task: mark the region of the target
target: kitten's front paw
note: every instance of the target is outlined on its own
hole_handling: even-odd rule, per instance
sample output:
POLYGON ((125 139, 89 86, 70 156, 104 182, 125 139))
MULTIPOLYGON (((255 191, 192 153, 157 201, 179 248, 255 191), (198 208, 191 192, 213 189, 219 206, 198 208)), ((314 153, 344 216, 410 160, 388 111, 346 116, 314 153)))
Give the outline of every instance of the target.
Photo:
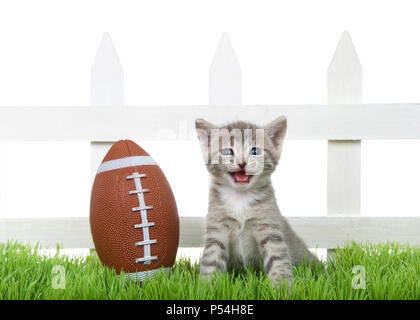
POLYGON ((214 273, 204 274, 200 273, 201 284, 200 289, 200 297, 202 297, 203 293, 203 287, 207 286, 211 289, 213 286, 214 277, 214 273))
POLYGON ((204 282, 211 283, 213 279, 214 275, 214 273, 210 273, 208 274, 200 274, 200 275, 202 282, 204 282))
POLYGON ((292 275, 289 273, 286 273, 282 274, 270 275, 270 279, 273 285, 273 286, 277 292, 277 299, 281 299, 282 297, 287 300, 290 296, 293 279, 292 275), (284 294, 283 295, 280 293, 284 292, 284 294))

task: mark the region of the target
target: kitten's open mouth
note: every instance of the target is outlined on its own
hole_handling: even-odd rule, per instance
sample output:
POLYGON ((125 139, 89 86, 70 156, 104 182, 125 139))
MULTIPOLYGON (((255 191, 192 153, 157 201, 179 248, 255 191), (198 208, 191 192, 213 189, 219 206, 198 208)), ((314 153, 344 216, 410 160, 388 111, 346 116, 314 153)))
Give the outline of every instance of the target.
POLYGON ((245 171, 244 170, 240 170, 242 171, 232 172, 230 174, 236 184, 248 184, 250 181, 252 177, 252 175, 247 175, 245 171))

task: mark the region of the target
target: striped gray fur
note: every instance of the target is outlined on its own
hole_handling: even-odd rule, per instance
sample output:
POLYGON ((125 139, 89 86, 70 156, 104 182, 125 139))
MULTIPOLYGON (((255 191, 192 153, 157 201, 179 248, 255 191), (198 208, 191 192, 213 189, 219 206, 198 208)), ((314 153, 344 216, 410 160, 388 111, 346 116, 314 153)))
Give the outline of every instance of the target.
POLYGON ((278 207, 271 181, 271 176, 279 161, 287 125, 286 117, 280 117, 264 127, 259 127, 253 124, 241 121, 218 127, 202 119, 196 120, 196 127, 203 153, 206 166, 211 178, 208 213, 206 220, 206 237, 205 245, 200 263, 200 272, 203 277, 210 277, 215 271, 226 271, 228 267, 239 268, 255 265, 261 265, 273 282, 277 283, 284 280, 292 281, 292 265, 307 262, 312 264, 318 262, 316 258, 307 248, 303 241, 290 227, 286 219, 282 216, 278 207), (224 133, 236 132, 224 140, 230 142, 233 155, 225 155, 220 151, 227 146, 220 143, 220 136, 210 134, 216 129, 223 129, 224 133), (237 129, 244 133, 247 129, 252 132, 252 142, 239 148, 237 129), (251 176, 249 183, 241 184, 235 183, 234 172, 239 171, 242 165, 247 175, 251 176), (251 155, 249 150, 253 147, 260 147, 262 155, 251 155), (257 129, 264 129, 263 141, 257 139, 257 129))

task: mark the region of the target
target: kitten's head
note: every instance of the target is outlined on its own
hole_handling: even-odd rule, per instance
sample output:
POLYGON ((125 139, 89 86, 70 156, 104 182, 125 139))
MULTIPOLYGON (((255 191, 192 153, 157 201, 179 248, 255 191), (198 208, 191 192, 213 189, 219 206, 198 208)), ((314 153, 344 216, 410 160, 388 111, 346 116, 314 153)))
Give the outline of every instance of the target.
POLYGON ((216 183, 230 186, 239 190, 247 190, 253 187, 265 185, 269 180, 270 175, 273 173, 279 161, 283 142, 287 127, 287 122, 286 117, 282 116, 263 127, 259 127, 253 124, 241 121, 235 122, 219 127, 209 122, 202 119, 196 119, 196 128, 198 136, 207 168, 214 178, 216 183))

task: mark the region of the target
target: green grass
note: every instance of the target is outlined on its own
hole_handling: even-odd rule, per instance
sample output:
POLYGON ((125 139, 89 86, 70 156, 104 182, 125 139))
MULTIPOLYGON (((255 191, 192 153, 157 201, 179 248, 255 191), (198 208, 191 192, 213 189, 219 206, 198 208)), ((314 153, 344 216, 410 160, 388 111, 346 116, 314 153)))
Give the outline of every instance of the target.
POLYGON ((275 299, 279 298, 300 299, 420 299, 420 252, 418 248, 412 248, 392 243, 374 246, 354 244, 337 249, 335 262, 328 261, 326 271, 318 270, 312 271, 309 267, 300 266, 294 269, 294 278, 289 297, 286 285, 276 290, 262 271, 249 270, 235 274, 231 273, 219 274, 211 285, 202 283, 198 274, 198 267, 187 259, 182 259, 177 262, 170 274, 158 273, 155 277, 140 284, 128 280, 103 266, 95 256, 90 256, 84 259, 57 255, 49 257, 40 254, 36 248, 10 242, 6 244, 0 244, 0 299, 275 299), (366 289, 356 289, 352 288, 352 267, 362 265, 366 271, 366 289), (55 265, 64 266, 66 273, 66 289, 52 289, 52 282, 55 275, 51 273, 55 265))

